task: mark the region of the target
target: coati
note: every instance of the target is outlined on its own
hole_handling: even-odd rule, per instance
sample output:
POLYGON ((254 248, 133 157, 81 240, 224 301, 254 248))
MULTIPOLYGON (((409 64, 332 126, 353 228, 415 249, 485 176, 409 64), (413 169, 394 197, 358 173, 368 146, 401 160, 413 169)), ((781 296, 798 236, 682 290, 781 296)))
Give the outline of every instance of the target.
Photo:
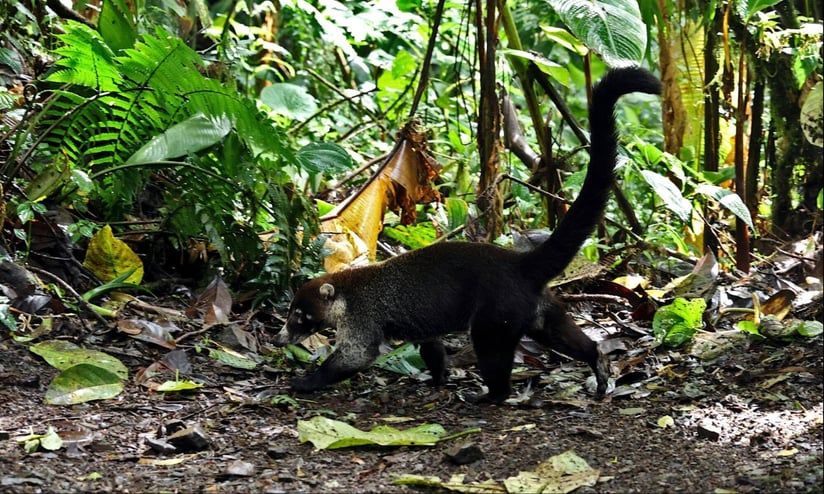
POLYGON ((518 252, 490 244, 463 242, 438 243, 374 264, 321 276, 306 283, 297 292, 290 305, 287 322, 274 339, 276 346, 296 343, 323 328, 336 328, 336 348, 315 373, 291 379, 291 387, 298 392, 310 392, 350 377, 369 366, 379 354, 379 346, 384 339, 419 343, 421 355, 431 374, 434 385, 443 384, 447 378, 446 353, 440 337, 448 333, 469 330, 480 373, 488 391, 483 398, 492 402, 502 402, 511 394, 510 378, 516 346, 523 335, 527 335, 544 345, 589 364, 597 377, 596 395, 602 397, 607 388, 608 362, 596 345, 574 322, 545 286, 550 279, 561 273, 602 218, 613 182, 617 153, 617 140, 614 114, 616 102, 622 95, 634 92, 659 94, 661 82, 648 71, 637 67, 610 70, 594 89, 589 111, 591 132, 590 163, 580 194, 556 229, 546 241, 529 252, 518 252))

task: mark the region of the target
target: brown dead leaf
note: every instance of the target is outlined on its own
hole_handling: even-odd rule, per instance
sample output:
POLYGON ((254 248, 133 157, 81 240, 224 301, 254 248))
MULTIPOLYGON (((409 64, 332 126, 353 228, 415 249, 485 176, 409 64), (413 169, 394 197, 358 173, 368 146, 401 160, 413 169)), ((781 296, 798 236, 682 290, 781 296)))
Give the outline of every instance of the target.
POLYGON ((200 296, 196 303, 196 307, 203 312, 205 325, 210 326, 216 324, 228 324, 232 305, 232 298, 227 287, 220 276, 216 276, 200 296))
POLYGON ((171 324, 162 325, 156 322, 138 318, 131 318, 129 319, 122 319, 116 322, 116 326, 119 331, 139 340, 155 344, 170 349, 177 348, 171 332, 180 329, 171 324))
POLYGON ((765 315, 774 315, 780 322, 792 309, 792 303, 795 298, 795 294, 791 290, 783 289, 774 294, 765 302, 761 306, 761 313, 765 315))
POLYGON ((161 383, 164 379, 157 380, 161 375, 170 373, 170 369, 164 362, 156 361, 146 367, 138 369, 134 376, 134 382, 139 385, 153 391, 157 390, 161 383))
POLYGON ((343 255, 333 255, 327 258, 326 271, 333 272, 341 269, 363 254, 374 259, 378 235, 382 228, 384 215, 387 209, 400 212, 401 222, 406 225, 414 223, 416 216, 416 204, 440 200, 440 196, 430 183, 438 176, 441 166, 427 153, 425 134, 417 130, 412 123, 401 130, 395 147, 383 164, 360 190, 336 207, 321 219, 322 231, 335 234, 328 246, 343 255))

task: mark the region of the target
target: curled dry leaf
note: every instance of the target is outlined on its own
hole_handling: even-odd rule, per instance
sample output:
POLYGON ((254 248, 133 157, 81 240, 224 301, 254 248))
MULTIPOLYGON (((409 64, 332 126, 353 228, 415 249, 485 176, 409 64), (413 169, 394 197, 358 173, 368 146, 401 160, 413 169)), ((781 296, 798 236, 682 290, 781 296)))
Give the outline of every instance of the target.
POLYGON ((400 212, 402 225, 414 224, 416 216, 416 204, 440 200, 440 195, 431 185, 431 181, 438 176, 441 167, 427 152, 425 134, 415 129, 414 124, 409 124, 400 131, 398 142, 384 163, 361 189, 321 218, 322 226, 321 230, 333 234, 327 246, 335 252, 327 258, 325 267, 328 272, 338 271, 360 256, 374 257, 379 233, 382 228, 384 214, 387 209, 400 212))

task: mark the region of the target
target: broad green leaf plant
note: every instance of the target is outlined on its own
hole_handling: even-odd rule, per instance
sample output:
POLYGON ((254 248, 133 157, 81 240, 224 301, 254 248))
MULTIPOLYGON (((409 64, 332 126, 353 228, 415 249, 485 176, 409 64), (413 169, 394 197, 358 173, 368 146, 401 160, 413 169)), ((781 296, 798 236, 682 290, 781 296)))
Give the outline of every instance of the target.
POLYGON ((267 230, 279 231, 278 241, 267 244, 284 261, 268 280, 270 289, 280 297, 289 290, 294 266, 300 265, 301 251, 311 240, 310 235, 297 235, 300 230, 310 234, 316 227, 310 202, 298 192, 291 178, 304 164, 296 159, 298 147, 259 107, 259 102, 238 92, 233 82, 207 77, 208 64, 181 39, 158 27, 130 43, 121 37, 114 41, 82 23, 66 22, 54 66, 44 80, 47 98, 27 133, 17 135, 20 142, 33 142, 21 159, 35 174, 52 177, 47 191, 36 198, 62 202, 82 214, 92 208, 105 214, 104 219, 116 221, 143 212, 145 193, 160 194, 160 203, 148 204, 161 230, 173 232, 173 242, 182 251, 190 237, 204 238, 215 247, 230 279, 251 279, 259 270, 266 253, 257 233, 267 230))

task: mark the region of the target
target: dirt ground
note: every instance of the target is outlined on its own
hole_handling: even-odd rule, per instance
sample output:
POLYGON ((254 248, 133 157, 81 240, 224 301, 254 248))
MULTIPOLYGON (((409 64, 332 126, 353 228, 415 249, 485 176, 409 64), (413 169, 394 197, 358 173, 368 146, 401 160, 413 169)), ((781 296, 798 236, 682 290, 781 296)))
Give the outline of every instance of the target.
MULTIPOLYGON (((549 457, 571 450, 600 472, 597 485, 580 487, 576 492, 822 492, 822 365, 824 361, 821 336, 780 345, 742 340, 711 362, 702 362, 685 352, 649 347, 644 337, 615 335, 609 340, 616 388, 604 401, 594 401, 584 385, 591 373, 583 364, 545 357, 527 359, 532 365, 519 365, 514 375, 515 387, 524 397, 519 404, 481 405, 467 403, 463 398, 478 391, 481 383, 472 365, 457 364, 446 387, 437 390, 415 379, 375 368, 324 392, 300 397, 288 391, 288 378, 295 371, 272 363, 249 371, 228 367, 190 347, 186 350, 193 367, 191 378, 206 386, 188 395, 154 393, 130 380, 117 398, 71 406, 43 405, 44 390, 56 372, 24 345, 5 338, 0 345, 0 492, 414 492, 434 489, 396 485, 393 481, 402 474, 436 476, 443 481, 462 473, 464 485, 493 480, 502 488, 504 479, 532 469, 549 457), (318 415, 329 416, 366 430, 385 423, 401 429, 425 423, 440 423, 450 435, 476 427, 479 431, 429 447, 360 447, 322 451, 298 440, 297 422, 318 415), (198 426, 209 443, 181 452, 160 453, 151 443, 166 436, 174 427, 198 426), (16 439, 31 432, 42 433, 51 425, 65 441, 59 450, 27 453, 16 439), (450 448, 471 443, 476 460, 460 465, 446 457, 450 448)), ((131 377, 167 351, 110 331, 85 342, 120 358, 129 368, 131 377)))

